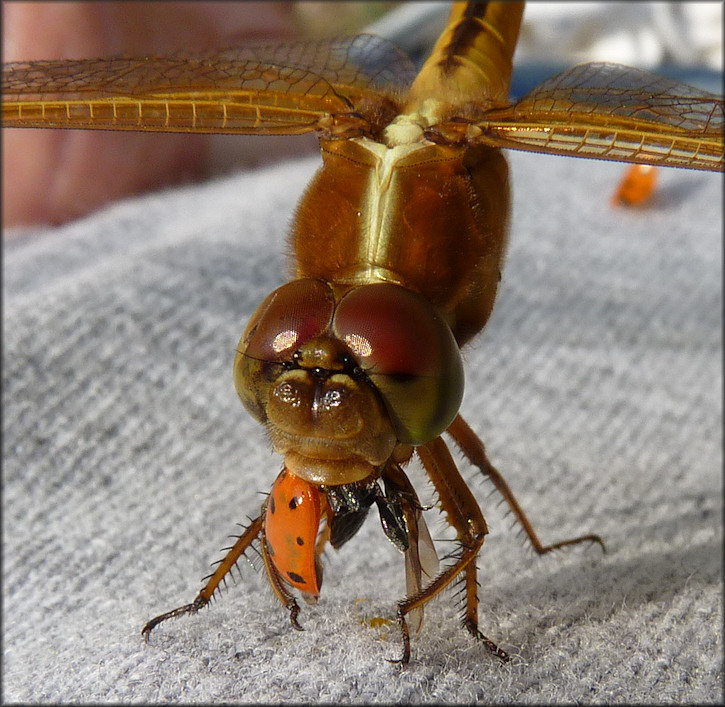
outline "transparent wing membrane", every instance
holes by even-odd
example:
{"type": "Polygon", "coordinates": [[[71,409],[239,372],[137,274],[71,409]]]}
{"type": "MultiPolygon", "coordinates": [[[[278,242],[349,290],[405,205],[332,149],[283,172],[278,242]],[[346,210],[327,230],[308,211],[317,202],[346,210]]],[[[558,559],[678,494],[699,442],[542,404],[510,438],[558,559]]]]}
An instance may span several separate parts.
{"type": "MultiPolygon", "coordinates": [[[[409,58],[386,40],[368,34],[347,39],[278,45],[258,44],[206,54],[178,53],[170,57],[124,58],[14,63],[3,68],[3,126],[12,127],[90,128],[145,131],[293,134],[322,130],[345,136],[367,132],[392,99],[402,99],[416,72],[409,58]]],[[[723,169],[723,102],[718,97],[638,69],[612,64],[593,63],[577,66],[543,83],[516,104],[503,108],[476,111],[475,106],[466,106],[464,115],[435,128],[460,133],[461,124],[471,123],[476,127],[467,139],[501,147],[562,155],[711,170],[723,169]]]]}
{"type": "Polygon", "coordinates": [[[344,95],[348,88],[404,91],[415,78],[416,69],[412,61],[403,51],[387,40],[369,33],[347,38],[286,44],[247,44],[243,47],[210,53],[208,59],[215,62],[218,58],[239,61],[255,59],[261,62],[278,66],[292,66],[315,73],[344,95]]]}
{"type": "Polygon", "coordinates": [[[721,99],[687,85],[669,80],[642,70],[613,64],[592,63],[577,66],[543,83],[517,103],[507,108],[484,114],[478,124],[484,133],[481,140],[497,146],[564,155],[713,170],[723,169],[723,104],[721,99]]]}
{"type": "Polygon", "coordinates": [[[336,117],[351,116],[362,98],[378,99],[408,84],[415,72],[408,57],[384,39],[362,34],[351,39],[283,45],[256,45],[206,54],[178,53],[169,57],[92,59],[67,61],[45,61],[7,64],[3,71],[3,126],[50,127],[238,133],[300,133],[329,127],[336,117]]]}

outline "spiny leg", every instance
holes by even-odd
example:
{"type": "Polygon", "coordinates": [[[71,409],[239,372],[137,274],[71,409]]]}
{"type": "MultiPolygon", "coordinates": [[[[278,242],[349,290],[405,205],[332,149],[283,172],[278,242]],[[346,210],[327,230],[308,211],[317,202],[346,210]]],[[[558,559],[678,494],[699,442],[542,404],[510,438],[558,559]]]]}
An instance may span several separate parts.
{"type": "Polygon", "coordinates": [[[478,591],[477,570],[476,561],[469,563],[465,570],[465,581],[466,609],[462,624],[471,635],[478,640],[482,642],[491,653],[506,663],[509,659],[508,653],[501,649],[492,641],[485,636],[478,628],[478,591]]]}
{"type": "Polygon", "coordinates": [[[478,593],[469,589],[477,586],[476,578],[475,561],[488,530],[478,504],[460,475],[444,441],[439,437],[434,440],[417,448],[418,455],[436,489],[440,503],[450,523],[456,530],[461,547],[460,555],[454,563],[445,569],[418,595],[407,598],[398,604],[398,622],[403,635],[404,649],[402,657],[397,662],[405,665],[410,659],[410,640],[409,631],[405,618],[406,614],[428,602],[445,588],[462,572],[466,572],[466,610],[464,625],[470,633],[483,642],[492,653],[502,660],[508,660],[508,654],[499,648],[478,630],[478,593]]]}
{"type": "Polygon", "coordinates": [[[147,642],[152,630],[159,624],[169,619],[186,614],[194,614],[209,603],[220,584],[257,537],[263,529],[263,515],[253,520],[229,550],[196,598],[189,604],[177,608],[152,619],[142,628],[142,634],[147,642]]]}
{"type": "Polygon", "coordinates": [[[585,542],[598,543],[605,553],[607,549],[599,535],[589,534],[547,545],[543,545],[537,535],[510,488],[500,473],[488,460],[483,443],[459,414],[447,429],[449,433],[468,460],[490,479],[498,491],[508,504],[515,517],[524,530],[536,553],[542,555],[560,548],[585,542]]]}

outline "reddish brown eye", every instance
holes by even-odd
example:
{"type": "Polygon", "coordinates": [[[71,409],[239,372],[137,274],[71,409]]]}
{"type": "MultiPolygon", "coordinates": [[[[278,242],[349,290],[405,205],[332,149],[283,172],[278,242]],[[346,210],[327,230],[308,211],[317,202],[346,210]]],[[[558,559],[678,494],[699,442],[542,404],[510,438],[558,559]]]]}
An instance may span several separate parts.
{"type": "Polygon", "coordinates": [[[422,444],[441,434],[457,414],[463,394],[463,369],[459,350],[449,327],[429,303],[418,294],[392,283],[376,283],[351,290],[340,302],[335,312],[332,328],[336,337],[345,342],[382,395],[395,426],[399,441],[411,444],[422,444]]]}
{"type": "Polygon", "coordinates": [[[271,293],[256,310],[240,340],[234,364],[234,379],[237,392],[247,410],[261,423],[266,423],[266,402],[270,385],[279,373],[279,366],[268,365],[292,360],[292,354],[304,343],[323,334],[329,329],[334,309],[334,298],[331,288],[320,280],[302,279],[288,283],[271,293]]]}
{"type": "Polygon", "coordinates": [[[334,298],[331,289],[322,281],[310,279],[303,279],[290,282],[277,289],[264,300],[251,319],[241,339],[239,349],[248,356],[269,362],[289,360],[290,354],[307,341],[324,333],[329,327],[334,309],[334,298]]]}

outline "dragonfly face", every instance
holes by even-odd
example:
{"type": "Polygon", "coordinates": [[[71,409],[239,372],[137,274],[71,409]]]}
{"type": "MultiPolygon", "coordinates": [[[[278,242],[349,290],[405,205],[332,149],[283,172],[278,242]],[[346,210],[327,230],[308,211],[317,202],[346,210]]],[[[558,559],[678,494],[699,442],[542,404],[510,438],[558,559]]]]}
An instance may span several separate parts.
{"type": "Polygon", "coordinates": [[[479,506],[465,484],[441,435],[446,432],[503,496],[538,553],[585,541],[602,543],[595,534],[543,546],[480,441],[458,414],[464,386],[459,348],[484,327],[494,304],[505,251],[509,210],[508,168],[499,147],[717,171],[723,167],[722,102],[713,96],[633,69],[604,64],[579,66],[546,82],[512,106],[505,101],[522,7],[515,3],[485,3],[478,5],[456,4],[445,32],[417,77],[406,57],[385,41],[367,36],[340,41],[234,50],[213,55],[18,64],[5,69],[3,115],[5,125],[139,130],[276,134],[321,133],[323,164],[300,203],[292,233],[297,279],[272,293],[260,306],[242,337],[235,361],[235,384],[245,407],[267,428],[276,450],[284,456],[286,466],[269,499],[192,603],[149,621],[144,636],[166,618],[196,611],[207,604],[231,568],[253,543],[258,543],[272,588],[299,629],[295,589],[316,597],[321,583],[320,556],[326,543],[352,538],[373,501],[378,506],[388,536],[405,554],[407,597],[398,603],[397,617],[403,639],[402,664],[410,657],[410,628],[419,629],[425,604],[459,577],[464,583],[463,625],[500,658],[507,655],[478,631],[476,559],[488,530],[479,506]],[[459,551],[440,572],[418,498],[402,467],[417,453],[437,493],[438,503],[458,535],[459,551]]]}
{"type": "Polygon", "coordinates": [[[319,279],[299,279],[281,287],[269,296],[256,312],[241,339],[235,362],[235,385],[244,405],[257,420],[267,426],[276,451],[284,455],[287,469],[310,482],[326,486],[346,484],[377,476],[398,445],[421,445],[440,435],[456,417],[463,393],[463,370],[460,354],[449,327],[424,298],[403,287],[384,282],[336,290],[319,279]]]}

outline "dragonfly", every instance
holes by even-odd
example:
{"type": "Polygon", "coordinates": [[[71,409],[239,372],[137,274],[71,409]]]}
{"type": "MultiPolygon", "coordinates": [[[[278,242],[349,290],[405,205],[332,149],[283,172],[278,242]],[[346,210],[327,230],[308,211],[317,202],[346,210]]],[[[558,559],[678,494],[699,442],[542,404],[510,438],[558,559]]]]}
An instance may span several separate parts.
{"type": "Polygon", "coordinates": [[[272,292],[253,315],[238,344],[233,367],[236,390],[246,409],[264,428],[284,464],[262,506],[228,551],[192,602],[153,618],[141,629],[146,641],[159,623],[206,607],[241,560],[256,550],[272,589],[298,630],[301,599],[314,604],[320,595],[323,577],[322,553],[328,545],[337,549],[354,538],[374,505],[385,536],[403,553],[407,595],[396,604],[402,652],[394,661],[404,666],[411,658],[411,635],[421,630],[425,606],[446,588],[460,581],[464,628],[503,662],[509,654],[479,630],[477,563],[489,527],[451,452],[451,442],[469,463],[494,484],[538,555],[585,542],[605,546],[599,535],[590,534],[543,544],[504,478],[488,458],[483,443],[459,412],[465,383],[461,349],[483,330],[494,306],[505,255],[510,208],[509,173],[503,148],[646,165],[716,171],[723,170],[723,102],[713,94],[636,69],[608,63],[583,64],[552,77],[512,104],[508,98],[513,56],[523,12],[523,2],[454,3],[446,26],[419,72],[396,46],[372,34],[327,41],[251,45],[208,54],[13,63],[3,67],[2,126],[270,135],[319,134],[322,164],[301,199],[290,234],[295,258],[294,279],[272,292]],[[423,516],[426,511],[406,470],[416,457],[435,490],[436,505],[456,534],[456,549],[442,565],[423,516]]]}

